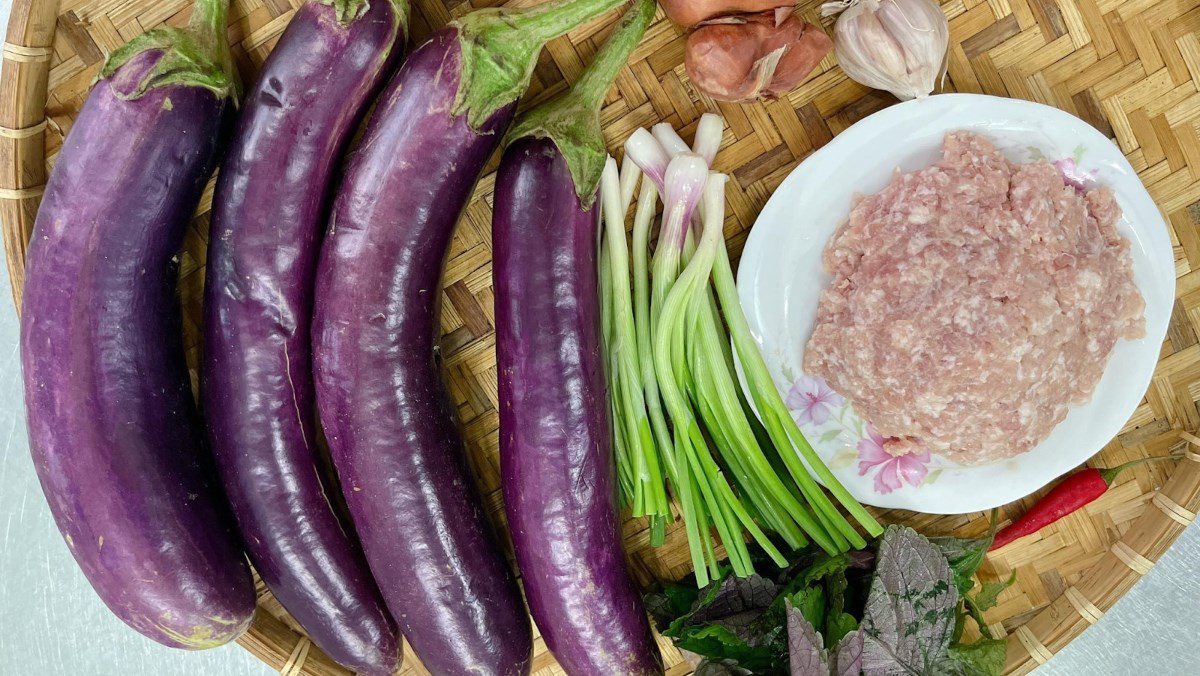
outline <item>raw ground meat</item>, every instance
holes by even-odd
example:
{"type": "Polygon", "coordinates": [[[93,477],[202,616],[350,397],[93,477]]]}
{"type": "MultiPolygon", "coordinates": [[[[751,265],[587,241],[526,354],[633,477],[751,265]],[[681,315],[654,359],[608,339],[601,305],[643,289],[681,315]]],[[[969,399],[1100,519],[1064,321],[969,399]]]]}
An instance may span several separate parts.
{"type": "Polygon", "coordinates": [[[1088,402],[1117,340],[1144,336],[1144,302],[1132,279],[1130,245],[1114,228],[1121,211],[1107,187],[1079,194],[1050,163],[1011,164],[984,137],[964,131],[946,135],[939,163],[914,173],[897,173],[885,189],[858,202],[824,251],[824,267],[834,278],[820,298],[816,327],[806,347],[804,371],[823,378],[883,435],[903,441],[890,446],[899,450],[923,446],[960,463],[978,464],[1014,456],[1034,448],[1067,415],[1069,405],[1088,402]]]}

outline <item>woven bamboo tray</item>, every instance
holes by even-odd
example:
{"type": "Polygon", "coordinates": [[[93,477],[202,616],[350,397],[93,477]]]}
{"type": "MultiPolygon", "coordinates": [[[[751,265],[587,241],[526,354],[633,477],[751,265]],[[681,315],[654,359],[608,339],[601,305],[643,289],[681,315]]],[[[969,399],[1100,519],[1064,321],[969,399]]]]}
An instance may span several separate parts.
{"type": "MultiPolygon", "coordinates": [[[[1025,673],[1047,660],[1102,615],[1147,571],[1200,510],[1200,440],[1181,431],[1200,429],[1200,130],[1200,0],[952,0],[942,3],[953,31],[946,90],[980,92],[1039,101],[1071,111],[1117,141],[1170,222],[1178,283],[1175,311],[1154,380],[1135,414],[1093,463],[1105,466],[1186,447],[1188,461],[1147,465],[1125,475],[1104,497],[1053,527],[990,556],[980,575],[995,579],[1017,569],[1017,582],[986,617],[993,630],[1008,637],[1006,672],[1025,673]]],[[[8,267],[19,308],[26,248],[46,176],[106,54],[138,33],[162,23],[183,25],[191,0],[15,0],[7,32],[0,89],[0,208],[8,267]]],[[[682,72],[683,34],[660,16],[609,97],[602,117],[613,149],[636,127],[668,120],[689,137],[701,112],[715,109],[727,118],[731,131],[717,164],[730,175],[727,235],[735,255],[766,199],[800,159],[861,118],[895,101],[848,80],[830,56],[809,81],[784,100],[745,106],[715,104],[695,91],[682,72]]],[[[495,524],[504,532],[499,485],[495,364],[490,260],[490,200],[494,182],[490,169],[458,229],[446,269],[443,319],[445,366],[475,472],[495,524]]],[[[346,674],[316,649],[260,583],[258,617],[240,645],[284,674],[346,674]]],[[[233,0],[229,34],[243,77],[250,80],[302,0],[233,0]]],[[[544,99],[578,76],[611,25],[611,17],[552,43],[540,59],[528,101],[544,99]]],[[[180,280],[190,363],[197,362],[211,185],[187,235],[180,280]]],[[[631,519],[623,529],[634,574],[644,584],[681,578],[690,571],[683,530],[676,528],[662,548],[651,549],[645,523],[631,519]]],[[[884,521],[908,523],[928,534],[977,535],[987,530],[986,514],[943,517],[884,511],[884,521]]],[[[475,7],[503,4],[498,0],[413,0],[414,40],[475,7]]],[[[660,640],[670,674],[687,674],[691,668],[667,640],[660,640]]],[[[539,638],[533,670],[540,675],[562,673],[539,638]]],[[[804,0],[799,9],[810,22],[819,23],[818,0],[804,0]]],[[[426,673],[409,652],[403,673],[426,673]]],[[[1002,510],[1010,518],[1032,502],[1033,496],[1002,510]]]]}

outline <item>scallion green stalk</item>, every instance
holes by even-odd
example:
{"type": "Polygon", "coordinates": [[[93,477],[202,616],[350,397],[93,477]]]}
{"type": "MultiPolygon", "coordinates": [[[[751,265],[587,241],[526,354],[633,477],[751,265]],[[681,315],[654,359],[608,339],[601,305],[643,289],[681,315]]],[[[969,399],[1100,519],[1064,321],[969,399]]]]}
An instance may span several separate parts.
{"type": "Polygon", "coordinates": [[[779,395],[741,311],[723,236],[725,176],[707,173],[722,143],[724,119],[708,113],[700,119],[691,149],[667,123],[635,131],[626,144],[622,170],[609,158],[602,183],[605,223],[601,254],[604,331],[610,354],[614,416],[624,448],[617,459],[627,464],[621,485],[628,486],[634,513],[651,515],[651,542],[661,544],[670,510],[667,486],[678,500],[698,585],[703,586],[720,574],[713,530],[723,546],[731,569],[740,577],[754,572],[746,536],[781,566],[785,560],[768,531],[795,549],[811,540],[832,554],[866,542],[816,481],[813,473],[868,532],[877,535],[881,527],[844,489],[808,444],[779,395]],[[640,172],[644,177],[634,216],[631,255],[627,251],[624,221],[640,172]],[[651,257],[651,230],[660,193],[665,203],[656,247],[651,257]],[[734,364],[735,352],[743,368],[747,387],[743,391],[734,364]]]}
{"type": "MultiPolygon", "coordinates": [[[[724,175],[710,176],[704,195],[707,215],[701,243],[691,261],[666,294],[656,326],[654,345],[654,361],[663,400],[677,430],[677,444],[684,460],[692,465],[701,493],[713,506],[709,511],[729,557],[730,565],[737,575],[748,575],[753,569],[745,543],[740,534],[741,529],[748,531],[758,545],[781,566],[786,560],[751,516],[709,452],[707,442],[689,405],[686,394],[688,382],[693,378],[686,365],[686,347],[690,324],[686,321],[687,311],[698,293],[703,293],[713,263],[716,244],[721,240],[724,209],[724,175]]],[[[681,237],[674,241],[660,236],[659,253],[667,246],[681,247],[681,237]]]]}
{"type": "MultiPolygon", "coordinates": [[[[733,342],[754,396],[754,403],[762,416],[769,432],[774,428],[783,430],[788,444],[777,438],[778,432],[771,435],[782,449],[794,443],[807,464],[817,475],[825,486],[860,525],[872,536],[879,536],[884,529],[849,493],[817,455],[800,431],[778,391],[753,337],[737,296],[736,285],[727,251],[722,241],[713,268],[713,281],[733,342]]],[[[840,530],[855,548],[865,547],[865,540],[841,516],[832,505],[825,493],[818,488],[814,491],[818,501],[813,506],[826,513],[832,512],[838,517],[835,522],[846,523],[840,530]]],[[[783,453],[784,460],[793,476],[802,487],[812,481],[811,475],[792,453],[783,453]]]]}
{"type": "Polygon", "coordinates": [[[669,513],[658,450],[656,449],[643,394],[634,324],[634,318],[629,280],[630,276],[628,254],[624,223],[625,209],[616,161],[609,156],[602,174],[601,185],[602,217],[604,221],[604,235],[611,280],[610,290],[611,320],[609,350],[615,355],[614,378],[617,382],[618,420],[626,430],[629,459],[632,463],[633,512],[635,516],[653,516],[665,518],[669,513]]]}

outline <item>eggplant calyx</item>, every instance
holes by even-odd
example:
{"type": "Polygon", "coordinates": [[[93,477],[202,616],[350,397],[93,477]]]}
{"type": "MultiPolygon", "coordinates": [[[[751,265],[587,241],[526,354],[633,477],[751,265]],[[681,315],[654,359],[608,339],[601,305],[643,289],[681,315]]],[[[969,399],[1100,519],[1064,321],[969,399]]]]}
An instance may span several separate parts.
{"type": "Polygon", "coordinates": [[[566,161],[581,205],[585,210],[589,210],[596,199],[598,188],[608,154],[603,137],[598,111],[589,108],[581,97],[569,93],[562,98],[554,101],[554,105],[543,105],[528,112],[516,123],[509,138],[510,142],[523,138],[547,138],[553,142],[566,161]]]}
{"type": "Polygon", "coordinates": [[[369,0],[316,0],[321,4],[326,5],[334,9],[336,19],[340,25],[346,26],[363,15],[369,8],[370,4],[369,0]]]}
{"type": "Polygon", "coordinates": [[[628,0],[553,0],[531,8],[520,10],[493,8],[474,11],[455,21],[461,53],[461,72],[452,115],[467,115],[467,122],[473,130],[480,130],[495,112],[519,99],[529,85],[540,52],[546,43],[628,0]]]}
{"type": "Polygon", "coordinates": [[[551,139],[566,161],[582,207],[590,209],[596,198],[608,154],[602,130],[600,112],[606,93],[654,19],[656,0],[635,0],[634,6],[629,9],[579,81],[565,94],[524,113],[515,124],[509,136],[509,142],[526,137],[551,139]]]}
{"type": "Polygon", "coordinates": [[[220,99],[228,97],[236,101],[240,93],[240,83],[234,68],[226,34],[229,0],[195,0],[193,14],[186,29],[167,27],[157,28],[136,37],[112,53],[107,59],[99,74],[100,79],[111,77],[123,66],[139,55],[153,51],[161,52],[161,56],[139,77],[131,90],[116,92],[122,99],[131,100],[139,98],[152,89],[170,85],[194,86],[209,89],[220,99]]]}
{"type": "MultiPolygon", "coordinates": [[[[317,2],[333,8],[338,23],[342,26],[347,26],[367,13],[370,7],[371,0],[314,0],[317,2]]],[[[390,3],[394,11],[399,18],[401,26],[407,31],[409,25],[410,7],[408,0],[384,0],[390,3]]]]}

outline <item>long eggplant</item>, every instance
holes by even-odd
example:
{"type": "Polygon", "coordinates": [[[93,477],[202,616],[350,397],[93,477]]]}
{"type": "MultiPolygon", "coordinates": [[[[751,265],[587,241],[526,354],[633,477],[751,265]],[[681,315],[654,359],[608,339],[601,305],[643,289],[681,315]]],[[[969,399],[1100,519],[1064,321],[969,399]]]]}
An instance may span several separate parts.
{"type": "Polygon", "coordinates": [[[654,17],[655,1],[638,0],[570,93],[531,111],[516,124],[497,176],[493,226],[493,255],[499,384],[501,469],[506,512],[530,609],[547,645],[567,673],[576,676],[612,676],[662,673],[662,665],[639,594],[626,568],[619,526],[611,426],[608,413],[597,281],[598,186],[607,155],[600,125],[600,108],[607,90],[654,17]]]}
{"type": "Polygon", "coordinates": [[[297,12],[263,66],[255,87],[244,96],[243,110],[220,173],[214,199],[206,281],[202,393],[210,443],[250,559],[277,599],[331,658],[363,674],[389,674],[397,668],[401,657],[399,636],[366,563],[327,500],[316,449],[310,330],[316,263],[332,179],[343,150],[370,101],[402,54],[408,13],[408,0],[309,0],[297,12]]]}
{"type": "Polygon", "coordinates": [[[439,376],[435,345],[439,332],[439,281],[452,232],[488,159],[509,126],[544,43],[625,0],[570,0],[519,11],[496,9],[467,14],[414,51],[383,93],[338,192],[319,264],[313,330],[317,406],[352,517],[369,564],[390,610],[419,658],[433,674],[522,674],[531,668],[531,630],[517,586],[497,546],[471,478],[451,406],[439,376]]]}
{"type": "Polygon", "coordinates": [[[93,587],[113,612],[140,633],[169,646],[196,650],[229,642],[248,628],[256,600],[250,573],[216,482],[203,440],[184,357],[179,300],[176,294],[179,252],[187,224],[216,160],[218,138],[233,107],[236,85],[225,35],[227,0],[197,0],[188,30],[158,29],[134,39],[111,56],[68,135],[51,176],[35,224],[28,261],[21,339],[28,423],[33,457],[45,496],[66,543],[93,587]]]}

